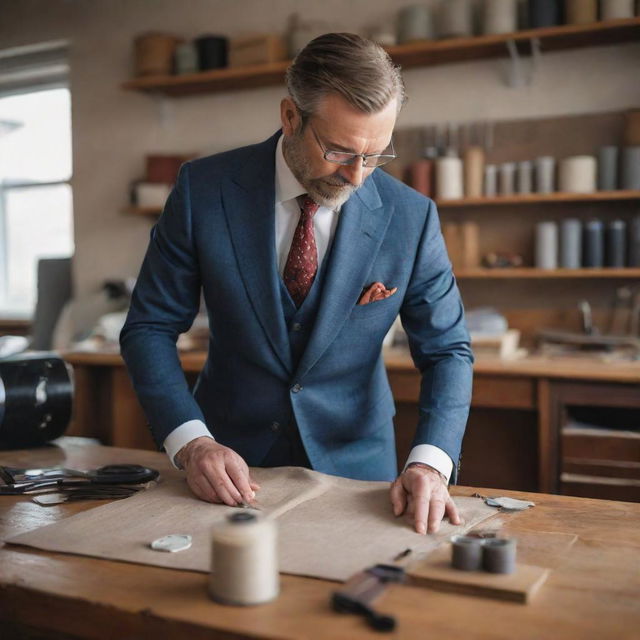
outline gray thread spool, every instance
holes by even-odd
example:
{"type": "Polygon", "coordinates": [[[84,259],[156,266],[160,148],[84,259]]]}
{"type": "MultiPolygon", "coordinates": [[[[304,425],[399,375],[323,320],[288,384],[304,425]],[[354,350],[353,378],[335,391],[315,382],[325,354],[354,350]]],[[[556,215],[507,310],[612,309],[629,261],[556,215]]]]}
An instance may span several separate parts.
{"type": "Polygon", "coordinates": [[[517,189],[518,193],[523,195],[530,194],[532,190],[532,163],[529,161],[523,161],[518,163],[517,182],[517,189]]]}
{"type": "Polygon", "coordinates": [[[430,10],[427,6],[421,5],[411,5],[401,9],[398,13],[397,23],[398,25],[398,42],[402,44],[414,41],[434,39],[434,32],[433,23],[430,10]]]}
{"type": "Polygon", "coordinates": [[[187,43],[179,44],[176,48],[174,56],[175,68],[176,74],[180,75],[190,73],[194,73],[198,71],[198,52],[195,44],[191,42],[187,43]]]}
{"type": "Polygon", "coordinates": [[[482,17],[484,34],[500,34],[513,32],[517,30],[517,4],[516,0],[484,0],[482,17]]]}
{"type": "Polygon", "coordinates": [[[461,536],[455,536],[451,539],[452,545],[452,558],[451,563],[453,568],[463,571],[474,571],[479,570],[482,566],[482,552],[483,542],[479,538],[475,538],[459,535],[461,536]]]}
{"type": "Polygon", "coordinates": [[[627,250],[626,247],[626,225],[624,221],[619,219],[608,222],[606,230],[606,267],[621,268],[625,267],[625,262],[627,250]]]}
{"type": "Polygon", "coordinates": [[[513,195],[515,188],[515,171],[516,167],[515,163],[504,163],[499,166],[499,179],[500,195],[506,196],[513,195]]]}
{"type": "Polygon", "coordinates": [[[573,269],[579,269],[582,265],[582,225],[579,219],[566,219],[561,222],[560,257],[560,263],[562,268],[573,269]]]}
{"type": "Polygon", "coordinates": [[[583,266],[589,268],[602,268],[604,263],[604,242],[603,225],[600,220],[594,219],[586,222],[583,235],[583,266]]]}
{"type": "Polygon", "coordinates": [[[552,193],[555,189],[555,158],[548,156],[537,157],[535,161],[536,191],[539,193],[552,193]]]}
{"type": "Polygon", "coordinates": [[[634,0],[601,0],[601,20],[609,20],[627,18],[633,17],[634,11],[634,0]]]}
{"type": "Polygon", "coordinates": [[[557,268],[558,258],[558,225],[554,222],[541,222],[536,225],[535,260],[535,266],[539,269],[552,270],[557,268]]]}
{"type": "Polygon", "coordinates": [[[598,189],[603,190],[615,190],[618,186],[618,159],[619,151],[617,146],[604,146],[599,149],[598,156],[598,189]]]}
{"type": "Polygon", "coordinates": [[[486,165],[484,173],[484,197],[495,197],[497,193],[497,169],[496,165],[486,165]]]}
{"type": "Polygon", "coordinates": [[[628,267],[640,267],[640,216],[636,216],[631,221],[629,225],[628,244],[628,267]]]}
{"type": "Polygon", "coordinates": [[[492,573],[503,574],[509,574],[514,572],[516,568],[516,543],[515,539],[509,538],[487,538],[482,546],[482,565],[485,571],[492,573]]]}
{"type": "Polygon", "coordinates": [[[634,190],[640,190],[640,146],[632,146],[623,148],[622,155],[622,176],[621,185],[623,189],[634,190]]]}
{"type": "Polygon", "coordinates": [[[439,5],[438,10],[438,35],[441,38],[466,37],[473,35],[473,19],[472,8],[469,0],[448,0],[439,5]]]}
{"type": "Polygon", "coordinates": [[[259,517],[247,511],[243,511],[231,515],[214,527],[212,542],[212,571],[209,586],[209,593],[214,600],[230,605],[254,605],[270,601],[276,598],[279,592],[279,576],[277,566],[277,539],[275,522],[267,517],[259,517]]]}

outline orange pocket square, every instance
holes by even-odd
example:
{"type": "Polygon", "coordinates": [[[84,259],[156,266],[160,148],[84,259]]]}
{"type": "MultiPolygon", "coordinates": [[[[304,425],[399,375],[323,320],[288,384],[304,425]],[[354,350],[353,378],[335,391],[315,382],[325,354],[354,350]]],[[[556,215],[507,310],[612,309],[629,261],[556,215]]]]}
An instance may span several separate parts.
{"type": "Polygon", "coordinates": [[[397,287],[393,287],[392,289],[388,289],[380,282],[376,282],[367,287],[364,288],[357,305],[364,305],[381,300],[389,297],[397,291],[397,287]]]}

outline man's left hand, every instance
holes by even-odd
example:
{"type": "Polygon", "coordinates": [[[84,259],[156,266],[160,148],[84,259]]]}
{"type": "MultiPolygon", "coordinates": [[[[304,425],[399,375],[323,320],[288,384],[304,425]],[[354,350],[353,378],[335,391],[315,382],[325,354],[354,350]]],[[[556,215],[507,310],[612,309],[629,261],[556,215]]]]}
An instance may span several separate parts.
{"type": "Polygon", "coordinates": [[[456,506],[449,494],[443,476],[433,468],[422,464],[412,464],[391,484],[390,495],[394,515],[399,516],[406,512],[413,517],[415,529],[419,534],[436,533],[439,529],[440,523],[446,514],[452,525],[458,525],[462,523],[456,506]]]}

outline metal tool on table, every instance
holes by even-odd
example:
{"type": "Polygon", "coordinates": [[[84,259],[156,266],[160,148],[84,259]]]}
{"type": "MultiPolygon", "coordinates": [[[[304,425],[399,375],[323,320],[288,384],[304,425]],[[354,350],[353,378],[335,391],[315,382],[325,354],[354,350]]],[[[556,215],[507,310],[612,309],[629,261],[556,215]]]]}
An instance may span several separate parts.
{"type": "Polygon", "coordinates": [[[378,564],[354,575],[346,583],[343,588],[333,593],[332,598],[332,606],[335,611],[363,615],[370,626],[374,629],[380,631],[392,631],[396,625],[395,617],[379,613],[373,608],[374,602],[385,590],[390,583],[403,583],[405,579],[405,571],[401,566],[378,564]]]}

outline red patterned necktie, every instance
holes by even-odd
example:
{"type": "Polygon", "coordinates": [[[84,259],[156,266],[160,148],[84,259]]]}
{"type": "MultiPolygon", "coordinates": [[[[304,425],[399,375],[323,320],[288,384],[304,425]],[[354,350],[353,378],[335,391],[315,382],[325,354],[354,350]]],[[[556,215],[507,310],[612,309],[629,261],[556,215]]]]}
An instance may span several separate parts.
{"type": "Polygon", "coordinates": [[[310,290],[315,278],[318,267],[317,251],[314,232],[313,217],[320,206],[306,195],[301,206],[301,216],[295,231],[285,267],[283,275],[284,282],[296,306],[300,307],[310,290]]]}

